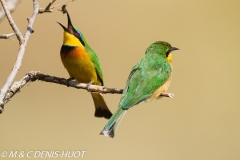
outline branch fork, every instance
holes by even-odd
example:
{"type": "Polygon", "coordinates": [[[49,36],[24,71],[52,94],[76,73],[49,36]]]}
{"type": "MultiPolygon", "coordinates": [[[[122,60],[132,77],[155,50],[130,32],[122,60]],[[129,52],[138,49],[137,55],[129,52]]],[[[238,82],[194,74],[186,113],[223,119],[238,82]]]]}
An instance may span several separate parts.
{"type": "MultiPolygon", "coordinates": [[[[0,0],[3,7],[3,9],[11,27],[12,27],[14,33],[0,35],[0,39],[7,39],[12,36],[16,35],[20,45],[17,58],[12,70],[8,77],[6,82],[3,87],[0,91],[0,113],[2,113],[4,109],[5,104],[10,101],[13,96],[20,91],[22,87],[31,82],[38,80],[57,84],[64,85],[78,89],[84,89],[90,92],[97,92],[103,94],[111,93],[112,94],[122,94],[123,89],[109,88],[102,86],[93,85],[89,84],[79,83],[75,81],[70,81],[66,79],[48,75],[41,73],[37,71],[32,71],[28,73],[19,81],[12,83],[21,66],[23,57],[25,52],[25,49],[27,45],[30,35],[34,32],[32,28],[37,14],[47,12],[52,12],[55,7],[62,5],[62,9],[60,11],[64,13],[66,12],[66,4],[75,0],[69,0],[63,3],[53,6],[52,5],[56,0],[50,1],[48,5],[43,9],[39,9],[38,0],[33,0],[33,6],[34,10],[32,16],[29,18],[27,18],[28,22],[27,30],[23,36],[14,21],[7,7],[5,0],[0,0]]],[[[173,98],[174,95],[170,93],[163,93],[159,96],[173,98]]]]}

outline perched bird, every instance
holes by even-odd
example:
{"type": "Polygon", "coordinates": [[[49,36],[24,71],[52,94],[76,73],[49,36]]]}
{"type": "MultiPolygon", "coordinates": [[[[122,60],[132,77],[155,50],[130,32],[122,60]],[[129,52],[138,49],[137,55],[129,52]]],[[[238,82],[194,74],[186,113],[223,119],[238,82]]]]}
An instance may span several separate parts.
{"type": "MultiPolygon", "coordinates": [[[[67,15],[68,21],[68,26],[67,28],[60,23],[58,22],[61,27],[62,27],[64,31],[63,38],[63,44],[61,48],[60,54],[62,62],[64,66],[67,70],[70,76],[70,79],[75,79],[80,83],[85,83],[104,86],[103,79],[103,74],[100,65],[99,60],[96,54],[93,50],[88,44],[82,33],[74,27],[73,26],[69,15],[67,11],[67,15]]],[[[98,117],[103,117],[109,119],[112,115],[111,111],[108,108],[101,94],[97,93],[91,93],[94,102],[95,108],[95,116],[98,117]]]]}
{"type": "Polygon", "coordinates": [[[100,134],[113,138],[115,135],[116,130],[120,122],[127,110],[141,102],[147,100],[151,100],[160,98],[160,94],[167,91],[171,80],[172,66],[172,55],[171,51],[178,50],[178,48],[172,47],[169,43],[161,41],[157,41],[149,46],[146,51],[145,55],[132,69],[128,78],[120,100],[119,106],[117,110],[108,121],[106,125],[100,134]]]}

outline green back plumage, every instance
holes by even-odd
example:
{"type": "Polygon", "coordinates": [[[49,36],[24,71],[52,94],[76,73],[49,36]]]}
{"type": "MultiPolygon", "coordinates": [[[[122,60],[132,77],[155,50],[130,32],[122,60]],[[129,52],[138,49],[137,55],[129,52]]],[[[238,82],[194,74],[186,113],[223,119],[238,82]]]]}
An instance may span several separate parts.
{"type": "Polygon", "coordinates": [[[86,44],[85,48],[87,53],[89,53],[91,60],[96,70],[97,74],[99,77],[102,85],[104,85],[103,82],[103,74],[101,69],[99,60],[97,56],[97,55],[90,46],[86,43],[86,44]]]}
{"type": "Polygon", "coordinates": [[[78,39],[84,43],[84,46],[86,51],[89,55],[94,66],[99,77],[102,84],[103,85],[104,85],[103,82],[103,74],[101,69],[99,60],[96,53],[94,51],[88,44],[84,36],[78,29],[74,27],[75,32],[79,34],[77,36],[75,33],[75,35],[78,39]]]}
{"type": "Polygon", "coordinates": [[[120,122],[127,110],[137,104],[149,98],[158,98],[159,94],[167,89],[170,82],[170,78],[172,70],[171,65],[172,56],[171,51],[178,50],[178,48],[172,47],[167,42],[159,41],[152,44],[147,48],[145,56],[133,67],[131,71],[122,94],[118,109],[115,112],[109,120],[100,134],[113,138],[120,122]]]}
{"type": "Polygon", "coordinates": [[[140,62],[133,67],[131,72],[129,76],[125,87],[118,107],[122,107],[124,109],[128,109],[144,100],[145,100],[151,96],[156,90],[166,82],[171,74],[172,68],[171,70],[171,66],[169,63],[166,58],[168,50],[171,49],[171,45],[166,42],[162,42],[160,41],[153,43],[146,51],[146,53],[144,57],[140,60],[140,62]]]}

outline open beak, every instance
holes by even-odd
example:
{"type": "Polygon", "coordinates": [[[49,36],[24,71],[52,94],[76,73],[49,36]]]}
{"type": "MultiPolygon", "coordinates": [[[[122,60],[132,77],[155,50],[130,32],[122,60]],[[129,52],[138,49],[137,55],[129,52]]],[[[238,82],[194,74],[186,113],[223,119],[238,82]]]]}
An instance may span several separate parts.
{"type": "Polygon", "coordinates": [[[57,22],[64,30],[65,31],[73,35],[74,35],[74,28],[71,21],[70,17],[67,11],[66,10],[68,21],[68,28],[67,28],[61,24],[62,23],[57,22]]]}
{"type": "Polygon", "coordinates": [[[67,11],[68,24],[68,30],[70,33],[74,35],[74,27],[73,26],[68,12],[67,11]]]}
{"type": "Polygon", "coordinates": [[[67,28],[61,24],[62,23],[57,22],[64,30],[65,32],[69,32],[67,28]]]}

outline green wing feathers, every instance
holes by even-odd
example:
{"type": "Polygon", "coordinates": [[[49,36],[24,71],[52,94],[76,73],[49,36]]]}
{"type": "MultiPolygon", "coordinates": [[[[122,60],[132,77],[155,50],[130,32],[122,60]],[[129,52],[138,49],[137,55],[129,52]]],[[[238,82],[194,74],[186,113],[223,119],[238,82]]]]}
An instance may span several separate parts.
{"type": "Polygon", "coordinates": [[[86,52],[89,53],[91,60],[94,66],[98,76],[99,80],[100,81],[102,85],[104,85],[103,82],[103,76],[102,69],[101,69],[99,60],[96,54],[91,47],[87,44],[86,43],[85,49],[86,47],[86,52]]]}
{"type": "Polygon", "coordinates": [[[145,100],[151,96],[156,90],[166,82],[171,74],[171,68],[170,64],[156,54],[146,54],[144,58],[136,65],[133,68],[129,76],[123,93],[120,102],[119,106],[120,106],[124,109],[128,109],[137,104],[145,100]]]}

